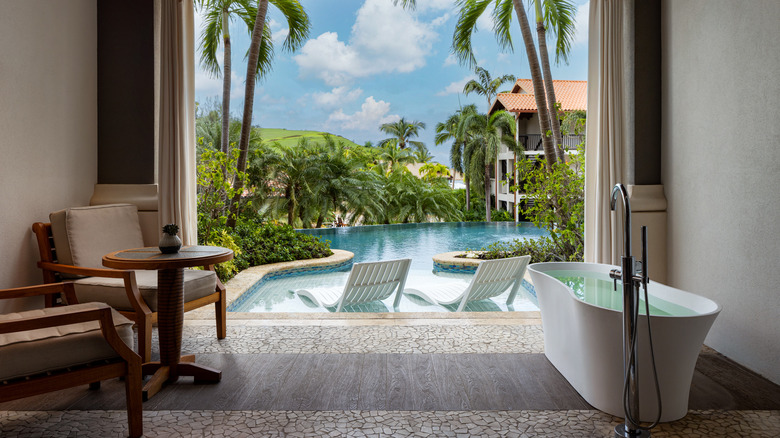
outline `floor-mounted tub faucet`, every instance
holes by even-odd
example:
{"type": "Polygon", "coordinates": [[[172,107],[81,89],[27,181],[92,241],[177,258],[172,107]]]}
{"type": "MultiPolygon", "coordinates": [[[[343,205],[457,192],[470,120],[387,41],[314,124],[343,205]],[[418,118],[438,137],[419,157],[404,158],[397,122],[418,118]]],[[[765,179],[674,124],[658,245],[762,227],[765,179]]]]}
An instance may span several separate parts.
{"type": "Polygon", "coordinates": [[[619,183],[613,188],[611,195],[610,210],[616,211],[618,195],[622,198],[624,210],[624,253],[621,259],[621,269],[612,269],[610,275],[617,291],[617,279],[621,280],[623,287],[623,351],[625,387],[624,396],[625,422],[615,427],[615,437],[650,437],[650,432],[640,426],[638,383],[637,354],[635,343],[637,339],[636,335],[639,303],[639,287],[643,286],[646,290],[648,280],[647,273],[647,231],[645,226],[642,227],[642,248],[641,275],[636,274],[636,264],[631,252],[631,211],[628,193],[624,185],[619,183]]]}

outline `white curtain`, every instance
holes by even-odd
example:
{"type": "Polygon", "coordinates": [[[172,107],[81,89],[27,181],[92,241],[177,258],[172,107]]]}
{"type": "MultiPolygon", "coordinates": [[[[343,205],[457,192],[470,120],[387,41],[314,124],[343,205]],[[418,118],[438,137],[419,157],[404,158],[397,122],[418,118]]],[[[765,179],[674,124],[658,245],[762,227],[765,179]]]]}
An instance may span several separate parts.
{"type": "Polygon", "coordinates": [[[586,262],[618,264],[621,250],[619,236],[615,235],[615,219],[609,208],[611,190],[616,183],[623,182],[623,158],[621,154],[623,143],[623,61],[622,48],[623,26],[623,0],[590,0],[588,83],[588,114],[586,128],[585,226],[585,239],[584,258],[586,262]]]}
{"type": "Polygon", "coordinates": [[[180,225],[180,236],[185,245],[197,244],[195,151],[194,82],[194,14],[192,1],[161,0],[159,4],[159,92],[158,142],[159,162],[158,176],[159,192],[159,215],[160,225],[174,223],[180,225]]]}

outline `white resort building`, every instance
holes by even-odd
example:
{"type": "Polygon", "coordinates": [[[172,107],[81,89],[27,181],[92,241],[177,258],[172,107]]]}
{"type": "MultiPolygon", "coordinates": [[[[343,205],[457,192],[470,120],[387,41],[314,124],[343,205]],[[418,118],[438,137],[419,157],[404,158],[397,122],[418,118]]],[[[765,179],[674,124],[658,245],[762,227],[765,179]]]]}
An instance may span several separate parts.
{"type": "MultiPolygon", "coordinates": [[[[531,79],[518,79],[509,93],[499,93],[488,113],[504,110],[513,114],[516,121],[516,140],[523,145],[525,157],[519,157],[505,145],[501,146],[491,177],[491,192],[495,200],[494,207],[499,210],[512,212],[516,222],[521,213],[519,206],[523,204],[524,194],[510,190],[510,186],[518,180],[515,164],[519,158],[534,159],[544,154],[542,147],[542,137],[539,125],[538,113],[531,79]]],[[[587,107],[587,81],[553,80],[556,98],[565,112],[580,110],[585,111],[587,107]]],[[[564,135],[563,146],[567,152],[573,150],[584,138],[579,135],[564,135]]]]}

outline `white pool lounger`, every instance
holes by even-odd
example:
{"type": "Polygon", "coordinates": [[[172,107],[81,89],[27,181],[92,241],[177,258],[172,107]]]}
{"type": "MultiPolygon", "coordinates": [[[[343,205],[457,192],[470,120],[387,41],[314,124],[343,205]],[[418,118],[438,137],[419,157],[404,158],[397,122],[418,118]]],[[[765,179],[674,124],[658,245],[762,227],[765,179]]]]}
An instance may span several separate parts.
{"type": "Polygon", "coordinates": [[[320,306],[329,307],[336,307],[336,312],[340,312],[346,306],[375,301],[383,300],[391,296],[395,291],[394,307],[397,307],[408,275],[411,259],[400,259],[386,261],[355,263],[352,268],[346,284],[343,288],[338,287],[303,289],[294,292],[299,295],[307,298],[320,306]]]}
{"type": "Polygon", "coordinates": [[[421,290],[410,288],[404,290],[404,294],[417,296],[432,304],[449,305],[459,304],[457,311],[462,311],[468,302],[487,299],[501,294],[511,287],[511,292],[507,300],[507,304],[511,304],[515,299],[531,257],[527,256],[482,261],[479,265],[475,274],[468,286],[464,289],[456,285],[446,284],[421,290]]]}

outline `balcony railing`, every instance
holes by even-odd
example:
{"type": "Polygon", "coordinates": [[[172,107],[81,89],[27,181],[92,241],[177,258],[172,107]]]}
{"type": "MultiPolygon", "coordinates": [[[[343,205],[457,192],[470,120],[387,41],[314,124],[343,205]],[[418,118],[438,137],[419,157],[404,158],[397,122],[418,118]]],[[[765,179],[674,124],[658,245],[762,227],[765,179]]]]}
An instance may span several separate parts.
{"type": "MultiPolygon", "coordinates": [[[[521,134],[519,137],[520,142],[526,151],[543,151],[542,138],[542,134],[521,134]]],[[[566,150],[573,150],[585,139],[580,135],[566,135],[562,137],[562,144],[566,150]]]]}

